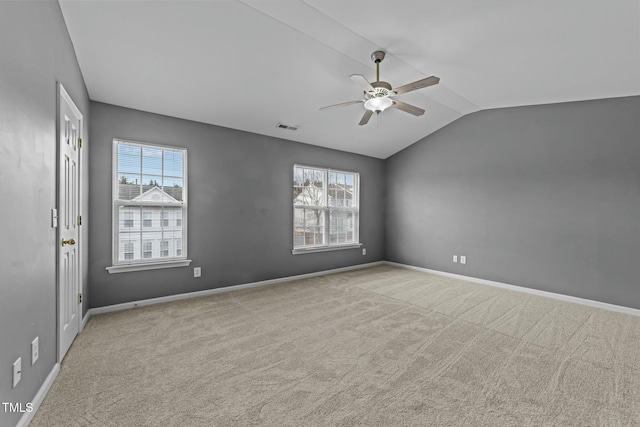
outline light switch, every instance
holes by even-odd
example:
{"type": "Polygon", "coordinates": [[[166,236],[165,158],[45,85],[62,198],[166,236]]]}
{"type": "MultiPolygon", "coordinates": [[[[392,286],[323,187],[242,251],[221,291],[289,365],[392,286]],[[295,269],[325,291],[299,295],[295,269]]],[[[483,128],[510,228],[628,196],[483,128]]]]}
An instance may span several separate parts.
{"type": "Polygon", "coordinates": [[[19,358],[14,362],[13,367],[13,388],[15,388],[20,381],[21,379],[22,368],[21,367],[21,358],[19,358]]]}

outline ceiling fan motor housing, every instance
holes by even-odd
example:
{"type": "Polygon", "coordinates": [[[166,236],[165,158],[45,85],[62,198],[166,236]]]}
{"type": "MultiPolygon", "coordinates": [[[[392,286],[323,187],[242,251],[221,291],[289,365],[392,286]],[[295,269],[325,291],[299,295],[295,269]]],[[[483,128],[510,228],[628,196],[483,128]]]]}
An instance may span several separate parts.
{"type": "Polygon", "coordinates": [[[385,52],[383,51],[376,51],[372,53],[371,58],[374,63],[377,63],[382,62],[385,56],[385,52]]]}
{"type": "Polygon", "coordinates": [[[392,88],[390,84],[386,82],[382,81],[371,82],[371,86],[373,86],[375,90],[373,93],[376,94],[373,96],[385,96],[392,95],[396,94],[392,91],[392,88]]]}

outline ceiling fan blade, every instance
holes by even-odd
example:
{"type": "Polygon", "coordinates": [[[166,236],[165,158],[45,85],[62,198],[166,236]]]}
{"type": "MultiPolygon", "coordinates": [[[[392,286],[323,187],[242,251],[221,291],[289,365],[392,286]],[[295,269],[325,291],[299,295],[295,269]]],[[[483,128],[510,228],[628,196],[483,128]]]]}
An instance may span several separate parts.
{"type": "Polygon", "coordinates": [[[440,79],[434,76],[432,76],[399,87],[392,90],[397,93],[395,94],[400,94],[405,93],[437,84],[440,79]]]}
{"type": "Polygon", "coordinates": [[[359,123],[359,125],[366,125],[371,117],[373,113],[374,112],[370,110],[366,110],[362,118],[359,123]]]}
{"type": "Polygon", "coordinates": [[[411,114],[415,116],[419,116],[424,114],[425,110],[406,103],[400,101],[394,100],[392,105],[390,106],[392,107],[411,114]]]}
{"type": "Polygon", "coordinates": [[[364,102],[364,100],[353,100],[355,101],[351,101],[337,104],[333,105],[327,106],[320,108],[320,111],[322,111],[337,108],[350,105],[364,102]]]}
{"type": "Polygon", "coordinates": [[[367,79],[363,76],[358,74],[354,74],[350,76],[350,79],[363,88],[368,92],[371,92],[375,90],[371,83],[367,81],[367,79]]]}

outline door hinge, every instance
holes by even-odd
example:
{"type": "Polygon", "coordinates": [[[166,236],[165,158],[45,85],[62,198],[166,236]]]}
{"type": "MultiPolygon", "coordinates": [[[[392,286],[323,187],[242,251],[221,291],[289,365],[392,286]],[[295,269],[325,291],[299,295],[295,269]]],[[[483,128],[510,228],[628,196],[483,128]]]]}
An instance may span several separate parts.
{"type": "Polygon", "coordinates": [[[77,219],[77,225],[80,226],[82,225],[82,217],[80,214],[77,219]]]}
{"type": "Polygon", "coordinates": [[[78,304],[81,304],[82,302],[82,294],[79,293],[78,296],[78,304]]]}
{"type": "Polygon", "coordinates": [[[78,144],[79,148],[82,148],[82,138],[78,138],[78,144]]]}

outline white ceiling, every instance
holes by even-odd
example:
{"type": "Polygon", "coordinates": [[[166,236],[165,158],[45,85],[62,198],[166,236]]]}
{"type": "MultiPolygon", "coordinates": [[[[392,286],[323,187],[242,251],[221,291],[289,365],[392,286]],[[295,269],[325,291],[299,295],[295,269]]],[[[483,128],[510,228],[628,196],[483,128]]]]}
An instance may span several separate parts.
{"type": "Polygon", "coordinates": [[[382,158],[391,155],[466,114],[483,109],[614,97],[640,95],[640,0],[482,0],[435,1],[431,0],[343,0],[141,1],[59,1],[92,100],[382,158]],[[370,61],[371,52],[381,49],[388,53],[381,65],[381,78],[395,87],[432,75],[441,77],[441,84],[397,97],[428,111],[419,118],[391,108],[361,127],[357,125],[364,111],[362,104],[321,112],[320,107],[361,98],[363,91],[347,77],[358,73],[375,82],[375,65],[370,61]],[[301,127],[296,132],[276,128],[278,122],[301,127]]]}

